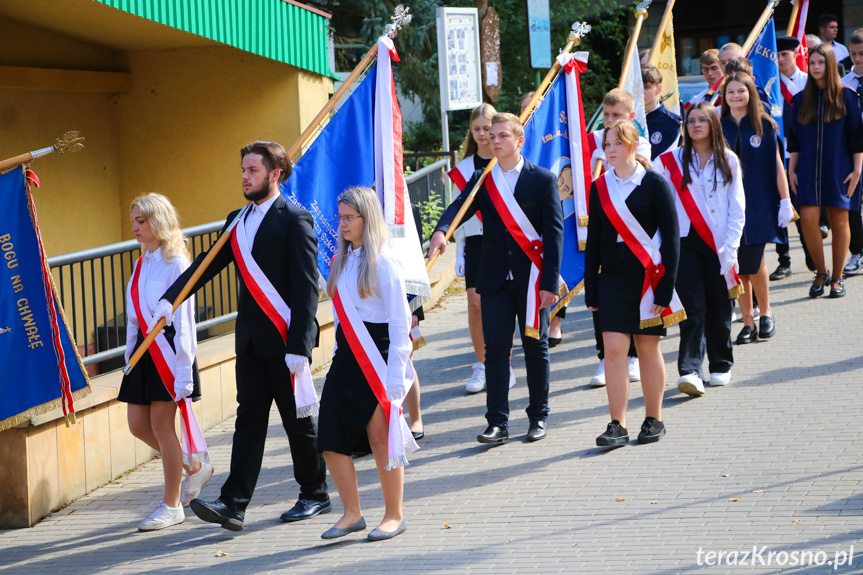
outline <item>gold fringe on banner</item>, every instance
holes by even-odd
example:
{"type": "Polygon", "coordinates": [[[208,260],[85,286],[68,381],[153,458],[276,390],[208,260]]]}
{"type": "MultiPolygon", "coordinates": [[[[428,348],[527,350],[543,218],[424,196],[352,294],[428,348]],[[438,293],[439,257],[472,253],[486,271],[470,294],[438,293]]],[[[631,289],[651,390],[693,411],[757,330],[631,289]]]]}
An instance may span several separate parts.
{"type": "Polygon", "coordinates": [[[664,323],[662,317],[654,317],[640,321],[639,329],[645,329],[651,327],[660,326],[664,323]]]}
{"type": "MultiPolygon", "coordinates": [[[[38,416],[43,415],[56,409],[62,409],[62,397],[58,398],[37,406],[35,406],[21,413],[1,421],[0,422],[0,432],[23,424],[38,416]]],[[[73,401],[78,401],[91,394],[91,389],[89,386],[76,391],[72,393],[73,401]]],[[[73,420],[72,423],[77,423],[77,420],[73,420]]]]}
{"type": "Polygon", "coordinates": [[[427,342],[424,336],[412,341],[413,349],[413,351],[416,351],[427,345],[427,342]]]}
{"type": "Polygon", "coordinates": [[[733,299],[738,297],[746,292],[742,284],[738,284],[728,290],[729,295],[729,299],[733,299]]]}
{"type": "Polygon", "coordinates": [[[559,311],[570,303],[570,302],[574,297],[582,292],[584,288],[584,282],[583,280],[578,284],[557,302],[550,312],[550,319],[556,316],[559,311]]]}
{"type": "Polygon", "coordinates": [[[586,249],[586,240],[580,240],[578,244],[578,250],[581,251],[585,251],[586,249]]]}
{"type": "Polygon", "coordinates": [[[588,224],[589,216],[578,216],[578,225],[581,226],[587,226],[588,224]]]}
{"type": "Polygon", "coordinates": [[[667,316],[663,317],[663,323],[666,328],[674,324],[684,321],[687,317],[685,310],[682,309],[667,316]]]}
{"type": "Polygon", "coordinates": [[[535,339],[540,339],[540,334],[538,329],[527,326],[525,328],[525,335],[528,337],[535,339]]]}

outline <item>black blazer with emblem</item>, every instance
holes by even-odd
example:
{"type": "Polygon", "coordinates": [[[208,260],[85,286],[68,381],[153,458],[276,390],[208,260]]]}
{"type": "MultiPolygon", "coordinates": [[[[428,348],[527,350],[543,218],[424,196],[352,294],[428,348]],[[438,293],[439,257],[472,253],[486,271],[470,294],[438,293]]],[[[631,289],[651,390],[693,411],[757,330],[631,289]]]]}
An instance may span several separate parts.
{"type": "MultiPolygon", "coordinates": [[[[310,357],[317,338],[316,314],[318,299],[317,241],[314,232],[312,215],[307,211],[290,205],[280,194],[266,213],[255,236],[251,255],[292,311],[286,344],[275,326],[259,306],[247,288],[240,274],[238,312],[236,323],[235,347],[237,355],[250,355],[272,357],[290,354],[310,357]]],[[[234,254],[229,241],[220,251],[195,285],[191,293],[197,291],[234,260],[234,254]]],[[[173,302],[185,284],[202,262],[206,254],[201,254],[164,294],[163,299],[173,302]]],[[[229,214],[223,232],[240,210],[235,210],[229,214]]]]}
{"type": "MultiPolygon", "coordinates": [[[[513,194],[518,204],[543,240],[543,268],[540,280],[540,290],[557,293],[563,246],[563,217],[556,175],[525,160],[513,194]]],[[[478,193],[478,201],[473,202],[462,221],[466,221],[480,209],[483,217],[483,231],[477,292],[481,294],[493,294],[501,288],[510,271],[518,285],[526,290],[529,281],[531,262],[516,242],[496,210],[484,184],[478,193]]],[[[482,172],[477,170],[460,194],[441,216],[435,231],[447,231],[456,214],[463,204],[482,172]]]]}

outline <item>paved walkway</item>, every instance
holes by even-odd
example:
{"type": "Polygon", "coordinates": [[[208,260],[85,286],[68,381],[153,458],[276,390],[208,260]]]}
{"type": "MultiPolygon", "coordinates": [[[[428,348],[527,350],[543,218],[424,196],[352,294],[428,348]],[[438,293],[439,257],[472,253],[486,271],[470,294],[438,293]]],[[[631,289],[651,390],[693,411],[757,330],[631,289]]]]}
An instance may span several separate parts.
{"type": "MultiPolygon", "coordinates": [[[[863,279],[850,279],[845,300],[810,300],[805,296],[812,276],[805,271],[799,244],[794,242],[794,277],[771,285],[779,334],[773,340],[737,348],[731,386],[711,389],[700,399],[680,395],[672,382],[666,389],[664,417],[670,433],[658,444],[609,450],[595,447],[594,440],[608,422],[606,392],[586,385],[595,367],[591,321],[578,297],[564,323],[565,342],[552,352],[552,408],[547,441],[525,443],[527,390],[521,349],[517,349],[513,361],[520,384],[512,390],[512,438],[502,447],[480,446],[474,438],[484,426],[484,394],[466,397],[463,387],[474,361],[464,318],[466,302],[463,291],[450,296],[423,323],[430,345],[415,354],[422,383],[426,438],[407,471],[405,510],[409,531],[391,542],[372,543],[357,535],[329,544],[318,536],[337,519],[342,506],[334,492],[335,512],[300,524],[281,524],[278,518],[297,494],[287,442],[276,417],[272,417],[264,466],[243,532],[236,535],[188,514],[184,525],[146,535],[134,531],[149,502],[161,497],[161,469],[158,459],[81,499],[29,529],[0,532],[0,571],[15,573],[384,573],[520,573],[524,572],[619,573],[757,572],[762,573],[863,573],[863,474],[861,408],[863,279]],[[853,547],[853,565],[832,565],[853,547]],[[722,552],[722,566],[712,564],[722,552]]],[[[218,473],[202,495],[214,499],[228,469],[233,421],[226,422],[207,434],[218,473]]],[[[365,517],[373,527],[384,510],[373,463],[370,457],[357,461],[365,517]]],[[[676,381],[677,329],[662,342],[670,382],[676,381]]],[[[644,410],[638,384],[632,388],[629,428],[637,432],[644,410]]]]}

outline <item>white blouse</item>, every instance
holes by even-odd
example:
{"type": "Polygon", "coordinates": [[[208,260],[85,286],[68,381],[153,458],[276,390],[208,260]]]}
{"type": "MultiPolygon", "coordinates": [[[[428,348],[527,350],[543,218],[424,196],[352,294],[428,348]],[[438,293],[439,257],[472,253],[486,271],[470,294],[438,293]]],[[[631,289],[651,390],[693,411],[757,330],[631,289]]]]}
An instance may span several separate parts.
{"type": "MultiPolygon", "coordinates": [[[[640,186],[647,171],[641,163],[636,162],[636,168],[632,175],[627,180],[622,180],[617,174],[613,167],[608,170],[608,171],[614,178],[625,202],[636,187],[640,186]]],[[[618,234],[616,242],[620,243],[624,241],[620,235],[618,234]]]]}
{"type": "MultiPolygon", "coordinates": [[[[726,149],[726,156],[732,172],[732,181],[724,184],[721,172],[716,171],[716,180],[714,184],[714,159],[712,155],[703,169],[699,169],[697,154],[693,153],[693,163],[689,166],[691,179],[698,182],[711,216],[716,226],[723,245],[731,247],[735,250],[739,247],[745,221],[745,197],[742,182],[740,164],[736,154],[726,149]]],[[[691,223],[677,193],[675,193],[675,201],[679,220],[680,238],[686,237],[690,232],[691,223]]],[[[662,162],[656,162],[655,166],[674,188],[670,175],[666,173],[662,162]]],[[[673,152],[678,159],[682,158],[683,148],[681,147],[673,152]]],[[[697,193],[691,189],[691,193],[697,193]]]]}
{"type": "MultiPolygon", "coordinates": [[[[168,262],[163,259],[161,247],[152,253],[145,249],[138,284],[139,294],[150,313],[154,313],[158,307],[158,302],[165,292],[184,271],[189,267],[190,263],[185,257],[179,256],[168,262]]],[[[183,302],[175,312],[173,318],[173,325],[176,331],[174,345],[176,352],[175,377],[178,382],[191,382],[193,365],[196,355],[195,295],[183,302]]],[[[127,332],[125,357],[126,361],[131,357],[136,343],[139,326],[131,293],[131,279],[126,290],[127,314],[127,332]]]]}
{"type": "MultiPolygon", "coordinates": [[[[413,347],[410,339],[411,313],[408,304],[403,271],[401,266],[389,249],[385,248],[379,253],[377,269],[377,282],[378,292],[366,298],[360,298],[357,288],[358,278],[359,257],[362,252],[362,246],[355,250],[348,248],[348,255],[345,267],[341,272],[345,283],[338,282],[342,285],[346,285],[351,299],[354,303],[359,316],[364,322],[388,324],[388,332],[390,341],[388,351],[386,384],[387,390],[404,388],[405,374],[413,347]]],[[[337,330],[339,319],[334,306],[333,313],[337,330]]]]}

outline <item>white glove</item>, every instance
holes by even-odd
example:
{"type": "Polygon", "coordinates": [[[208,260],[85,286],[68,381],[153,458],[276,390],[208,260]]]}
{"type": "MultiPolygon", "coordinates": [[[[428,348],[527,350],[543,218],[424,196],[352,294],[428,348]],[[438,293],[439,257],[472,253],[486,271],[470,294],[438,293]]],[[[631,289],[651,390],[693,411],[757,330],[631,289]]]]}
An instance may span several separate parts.
{"type": "Polygon", "coordinates": [[[738,261],[737,260],[737,249],[727,246],[723,246],[720,251],[720,255],[721,265],[720,274],[724,276],[727,273],[733,268],[737,268],[738,261]]]}
{"type": "Polygon", "coordinates": [[[456,256],[455,269],[455,273],[457,277],[464,277],[465,273],[465,259],[463,254],[459,254],[456,256]]]}
{"type": "Polygon", "coordinates": [[[596,168],[596,163],[602,161],[603,163],[606,159],[604,152],[598,148],[593,153],[591,159],[591,173],[595,172],[596,168]]]}
{"type": "Polygon", "coordinates": [[[290,354],[285,354],[285,362],[291,373],[295,375],[300,374],[305,370],[309,368],[308,357],[290,354]]]}
{"type": "Polygon", "coordinates": [[[779,227],[786,228],[791,221],[793,221],[794,216],[794,212],[790,198],[780,199],[778,215],[778,223],[779,227]]]}
{"type": "Polygon", "coordinates": [[[164,318],[166,326],[171,326],[173,322],[173,304],[165,299],[160,299],[153,314],[153,321],[155,326],[159,319],[164,318]]]}
{"type": "Polygon", "coordinates": [[[193,391],[193,381],[182,382],[184,381],[175,380],[174,389],[175,397],[174,399],[176,403],[190,396],[193,391]]]}

